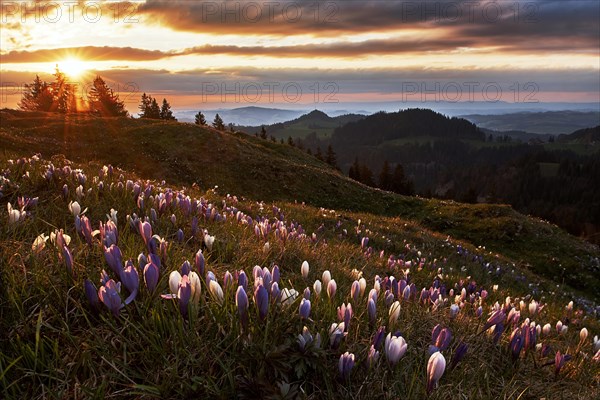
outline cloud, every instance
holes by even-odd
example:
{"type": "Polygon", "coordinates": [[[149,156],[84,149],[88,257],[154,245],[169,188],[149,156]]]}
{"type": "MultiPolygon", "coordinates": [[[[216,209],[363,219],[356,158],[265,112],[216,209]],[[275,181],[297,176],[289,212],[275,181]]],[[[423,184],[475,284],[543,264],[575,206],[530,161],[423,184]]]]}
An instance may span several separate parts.
{"type": "Polygon", "coordinates": [[[88,61],[101,61],[105,60],[124,61],[147,61],[156,60],[167,57],[169,53],[165,52],[128,47],[117,47],[105,46],[101,47],[95,46],[85,46],[83,47],[78,47],[51,49],[43,49],[28,51],[13,51],[0,55],[0,59],[2,63],[19,63],[50,62],[67,58],[74,57],[88,61]]]}
{"type": "Polygon", "coordinates": [[[341,37],[355,33],[396,31],[400,30],[415,29],[430,33],[443,28],[447,31],[447,47],[452,48],[454,42],[468,41],[473,46],[498,46],[511,51],[529,51],[537,45],[547,50],[597,51],[600,46],[598,16],[600,9],[600,3],[593,1],[557,1],[549,0],[502,2],[493,1],[441,0],[424,2],[391,0],[381,1],[295,1],[291,0],[242,2],[238,1],[170,1],[148,0],[137,8],[142,23],[166,25],[175,30],[220,34],[268,35],[283,37],[294,35],[310,35],[320,37],[341,37]]]}

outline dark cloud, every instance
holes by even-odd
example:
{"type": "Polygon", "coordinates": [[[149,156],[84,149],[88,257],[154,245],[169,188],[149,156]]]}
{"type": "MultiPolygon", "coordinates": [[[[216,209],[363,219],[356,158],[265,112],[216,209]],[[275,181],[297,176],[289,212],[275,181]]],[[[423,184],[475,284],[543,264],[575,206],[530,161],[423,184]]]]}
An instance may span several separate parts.
{"type": "Polygon", "coordinates": [[[376,1],[337,0],[333,1],[298,1],[290,0],[268,1],[169,1],[149,0],[138,7],[137,12],[144,23],[160,23],[177,30],[209,33],[284,36],[296,35],[339,36],[361,33],[408,29],[429,29],[444,28],[447,35],[447,48],[451,49],[455,41],[468,41],[472,47],[489,46],[498,46],[511,51],[529,51],[537,45],[548,51],[597,51],[600,46],[598,16],[600,12],[600,2],[587,0],[557,1],[550,0],[494,1],[447,0],[427,1],[400,1],[396,0],[376,1]]]}
{"type": "Polygon", "coordinates": [[[155,51],[129,47],[114,47],[106,46],[102,47],[92,46],[86,46],[82,47],[49,49],[43,49],[31,51],[13,51],[0,55],[0,61],[3,63],[17,63],[46,62],[59,60],[70,57],[76,57],[88,61],[117,60],[142,61],[147,61],[160,59],[169,56],[168,52],[155,51]]]}

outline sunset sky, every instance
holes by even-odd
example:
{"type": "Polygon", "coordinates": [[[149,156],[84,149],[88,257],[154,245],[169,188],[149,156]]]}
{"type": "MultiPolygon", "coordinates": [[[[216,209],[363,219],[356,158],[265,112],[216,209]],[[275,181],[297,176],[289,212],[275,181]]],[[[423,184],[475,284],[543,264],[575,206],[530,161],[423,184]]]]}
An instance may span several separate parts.
{"type": "Polygon", "coordinates": [[[97,74],[103,76],[128,104],[130,110],[134,109],[142,91],[170,99],[174,109],[229,108],[252,105],[288,108],[308,107],[317,108],[326,103],[367,103],[389,101],[502,101],[522,103],[530,101],[551,102],[600,102],[600,2],[595,0],[481,1],[268,1],[175,1],[101,2],[97,1],[21,2],[2,0],[0,47],[2,83],[2,107],[15,107],[20,97],[19,85],[32,81],[36,73],[48,81],[56,63],[83,87],[97,74]]]}

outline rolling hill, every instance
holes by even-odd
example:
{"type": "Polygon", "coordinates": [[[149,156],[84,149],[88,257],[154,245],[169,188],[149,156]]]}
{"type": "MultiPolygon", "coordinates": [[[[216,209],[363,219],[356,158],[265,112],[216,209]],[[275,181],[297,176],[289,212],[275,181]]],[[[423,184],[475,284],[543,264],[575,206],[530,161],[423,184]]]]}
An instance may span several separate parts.
{"type": "MultiPolygon", "coordinates": [[[[349,122],[357,121],[365,117],[359,114],[348,114],[331,117],[322,111],[314,110],[309,113],[303,115],[295,119],[288,121],[264,126],[268,134],[278,139],[286,139],[290,137],[293,139],[304,139],[311,136],[320,139],[328,139],[336,128],[344,125],[349,122]]],[[[236,129],[250,134],[261,133],[262,124],[257,126],[236,126],[236,129]]]]}
{"type": "Polygon", "coordinates": [[[489,204],[469,205],[452,202],[401,196],[360,185],[324,163],[296,148],[240,133],[219,132],[211,128],[182,123],[120,118],[101,118],[79,115],[63,115],[24,112],[4,109],[0,113],[0,144],[4,157],[14,157],[24,153],[40,153],[45,157],[61,154],[75,162],[84,163],[92,162],[110,164],[126,169],[143,178],[165,180],[170,183],[189,187],[193,185],[205,190],[217,187],[222,193],[234,193],[254,200],[298,202],[343,211],[364,212],[383,217],[396,217],[412,221],[423,229],[454,237],[477,246],[482,246],[512,261],[522,269],[536,274],[542,278],[563,281],[589,298],[598,298],[597,288],[600,283],[597,260],[600,255],[597,247],[569,235],[549,223],[517,213],[508,206],[489,204]]]}

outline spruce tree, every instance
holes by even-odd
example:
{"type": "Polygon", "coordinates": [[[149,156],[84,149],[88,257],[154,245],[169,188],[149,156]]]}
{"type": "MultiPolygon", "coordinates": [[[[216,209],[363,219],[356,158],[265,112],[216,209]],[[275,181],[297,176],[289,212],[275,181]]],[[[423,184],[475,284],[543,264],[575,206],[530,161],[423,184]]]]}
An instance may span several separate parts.
{"type": "Polygon", "coordinates": [[[53,97],[48,84],[40,79],[37,74],[32,84],[25,84],[25,89],[21,100],[19,103],[19,108],[23,110],[34,111],[50,111],[53,103],[53,97]]]}
{"type": "Polygon", "coordinates": [[[379,187],[384,190],[391,190],[392,188],[392,175],[390,166],[388,161],[386,160],[385,160],[381,171],[379,175],[379,187]]]}
{"type": "Polygon", "coordinates": [[[93,85],[88,94],[89,102],[89,107],[91,112],[103,116],[127,116],[128,114],[124,106],[124,102],[119,100],[119,96],[114,94],[113,90],[108,87],[103,79],[99,75],[93,80],[93,85]]]}
{"type": "Polygon", "coordinates": [[[200,111],[198,111],[198,112],[195,116],[195,124],[199,125],[204,126],[207,124],[204,114],[200,111]]]}
{"type": "Polygon", "coordinates": [[[329,144],[327,150],[326,157],[325,159],[326,163],[336,168],[337,168],[337,158],[332,146],[329,144]]]}
{"type": "Polygon", "coordinates": [[[214,128],[220,131],[224,131],[225,130],[225,126],[223,120],[217,113],[212,124],[214,128]]]}
{"type": "Polygon", "coordinates": [[[173,114],[171,108],[170,104],[167,102],[166,98],[163,98],[162,105],[159,114],[160,119],[167,120],[171,120],[176,121],[176,119],[173,114]]]}

